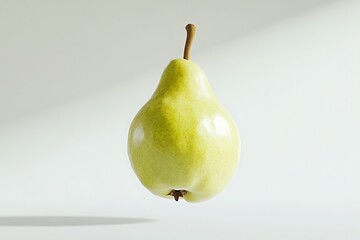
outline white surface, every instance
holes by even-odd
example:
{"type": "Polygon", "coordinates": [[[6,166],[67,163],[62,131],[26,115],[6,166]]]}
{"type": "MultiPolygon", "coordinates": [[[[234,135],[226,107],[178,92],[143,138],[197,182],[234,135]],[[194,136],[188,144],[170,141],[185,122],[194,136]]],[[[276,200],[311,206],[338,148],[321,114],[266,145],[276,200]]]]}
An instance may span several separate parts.
{"type": "Polygon", "coordinates": [[[121,0],[92,1],[76,0],[54,1],[38,0],[29,2],[22,0],[9,1],[1,0],[0,8],[0,123],[37,111],[42,111],[64,102],[70,102],[80,96],[122,81],[126,82],[142,73],[150,71],[175,57],[181,57],[185,38],[185,25],[190,22],[195,23],[198,27],[198,34],[193,51],[194,55],[220,43],[291,15],[334,0],[246,0],[196,1],[186,0],[178,1],[158,0],[154,1],[132,0],[121,0]]]}
{"type": "Polygon", "coordinates": [[[354,240],[360,238],[360,179],[359,175],[360,143],[360,79],[360,2],[354,1],[335,4],[291,19],[225,45],[210,49],[201,55],[193,55],[193,60],[202,66],[219,98],[237,122],[242,139],[242,151],[239,169],[229,185],[220,195],[204,203],[193,204],[171,201],[154,196],[141,186],[131,169],[126,152],[126,142],[128,127],[135,113],[151,95],[167,62],[147,74],[114,85],[109,89],[47,111],[0,125],[0,210],[0,239],[110,239],[262,239],[266,240],[311,239],[339,239],[354,240]],[[117,225],[107,224],[107,219],[68,219],[61,216],[117,217],[117,225]],[[26,218],[10,219],[5,216],[55,216],[52,218],[26,218]],[[138,218],[150,220],[136,222],[138,218]]]}

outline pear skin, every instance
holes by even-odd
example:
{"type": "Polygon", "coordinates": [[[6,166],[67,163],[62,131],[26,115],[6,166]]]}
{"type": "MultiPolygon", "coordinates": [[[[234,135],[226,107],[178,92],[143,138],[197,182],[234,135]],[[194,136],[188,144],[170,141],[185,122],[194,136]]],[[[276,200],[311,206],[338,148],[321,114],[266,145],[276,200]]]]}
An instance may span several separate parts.
{"type": "Polygon", "coordinates": [[[176,59],[171,61],[164,71],[156,90],[150,99],[139,111],[131,124],[128,137],[128,152],[132,168],[143,185],[154,194],[161,197],[178,199],[182,197],[189,202],[200,202],[211,198],[223,190],[233,175],[237,167],[240,150],[240,141],[237,127],[230,116],[219,102],[214,93],[203,70],[195,63],[186,59],[176,59]]]}

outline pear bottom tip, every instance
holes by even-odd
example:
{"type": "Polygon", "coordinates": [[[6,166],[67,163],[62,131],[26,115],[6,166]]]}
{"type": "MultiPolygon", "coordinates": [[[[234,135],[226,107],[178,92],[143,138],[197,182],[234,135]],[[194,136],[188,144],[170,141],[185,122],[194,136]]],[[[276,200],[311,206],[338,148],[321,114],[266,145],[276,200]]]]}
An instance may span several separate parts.
{"type": "Polygon", "coordinates": [[[173,189],[168,195],[170,195],[174,197],[175,201],[178,201],[180,197],[184,197],[184,195],[188,192],[185,190],[177,190],[173,189]]]}

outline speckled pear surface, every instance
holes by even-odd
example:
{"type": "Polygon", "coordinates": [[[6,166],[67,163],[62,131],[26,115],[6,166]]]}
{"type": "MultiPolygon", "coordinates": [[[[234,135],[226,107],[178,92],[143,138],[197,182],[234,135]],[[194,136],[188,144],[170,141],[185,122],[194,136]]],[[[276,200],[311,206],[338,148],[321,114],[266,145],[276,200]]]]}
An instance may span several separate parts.
{"type": "Polygon", "coordinates": [[[182,191],[184,199],[190,202],[196,202],[205,200],[214,196],[224,189],[236,169],[240,150],[240,142],[237,128],[230,116],[218,101],[203,70],[195,63],[189,60],[181,59],[176,59],[171,61],[163,73],[159,85],[149,101],[142,107],[135,117],[130,127],[128,138],[128,153],[133,169],[143,185],[153,193],[161,197],[174,198],[170,195],[173,190],[182,191]]]}

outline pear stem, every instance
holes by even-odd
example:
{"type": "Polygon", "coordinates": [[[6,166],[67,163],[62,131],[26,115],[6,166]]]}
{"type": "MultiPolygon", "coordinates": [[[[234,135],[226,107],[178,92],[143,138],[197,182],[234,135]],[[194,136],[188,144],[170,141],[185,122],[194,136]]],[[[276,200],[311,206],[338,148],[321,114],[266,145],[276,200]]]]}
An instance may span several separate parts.
{"type": "Polygon", "coordinates": [[[187,60],[191,59],[190,58],[190,52],[193,40],[195,35],[195,31],[196,31],[195,25],[191,24],[187,24],[185,28],[187,32],[187,36],[185,45],[183,58],[187,60]]]}

